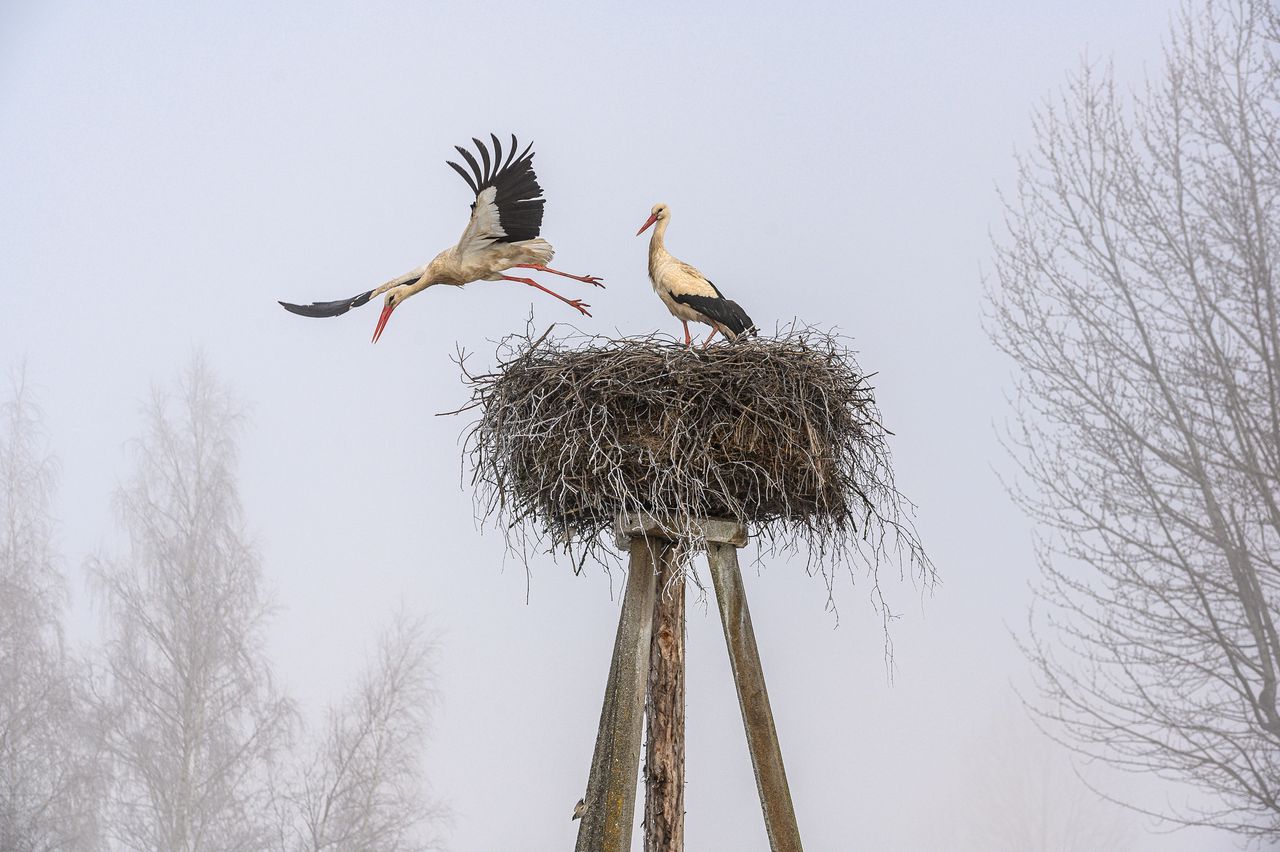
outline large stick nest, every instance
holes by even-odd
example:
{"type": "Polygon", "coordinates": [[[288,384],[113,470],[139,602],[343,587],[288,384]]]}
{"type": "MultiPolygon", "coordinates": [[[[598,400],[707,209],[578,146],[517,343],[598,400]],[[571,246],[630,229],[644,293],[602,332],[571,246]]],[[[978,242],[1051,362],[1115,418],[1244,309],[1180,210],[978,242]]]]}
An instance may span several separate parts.
{"type": "Polygon", "coordinates": [[[774,338],[755,337],[695,350],[662,338],[549,337],[550,328],[540,339],[518,334],[501,342],[495,372],[464,375],[481,416],[466,438],[480,515],[503,523],[523,541],[535,540],[581,557],[612,548],[611,530],[620,512],[646,511],[674,518],[719,517],[748,523],[751,533],[787,550],[803,548],[812,561],[859,554],[874,568],[892,550],[931,577],[931,569],[910,521],[910,505],[895,488],[886,436],[870,385],[841,337],[811,329],[789,330],[774,338]]]}

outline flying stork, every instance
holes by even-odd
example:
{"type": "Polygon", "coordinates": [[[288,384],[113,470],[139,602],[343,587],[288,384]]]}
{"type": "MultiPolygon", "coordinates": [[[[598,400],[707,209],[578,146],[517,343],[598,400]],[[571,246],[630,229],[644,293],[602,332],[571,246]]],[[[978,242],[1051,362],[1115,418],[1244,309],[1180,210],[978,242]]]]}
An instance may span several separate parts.
{"type": "Polygon", "coordinates": [[[460,175],[475,195],[469,222],[457,244],[439,253],[433,260],[364,293],[346,299],[302,305],[279,302],[287,311],[307,317],[336,317],[386,292],[385,302],[372,339],[376,344],[395,308],[411,296],[433,285],[461,286],[478,280],[519,282],[546,292],[588,316],[590,305],[578,299],[570,300],[527,277],[505,275],[506,271],[515,268],[546,272],[603,287],[600,277],[573,275],[547,267],[555,252],[551,244],[539,236],[545,202],[532,165],[532,144],[517,156],[518,144],[513,134],[508,156],[504,164],[502,143],[492,133],[493,156],[483,142],[473,138],[481,162],[466,148],[454,146],[470,168],[470,173],[455,162],[445,161],[460,175]]]}
{"type": "Polygon", "coordinates": [[[715,285],[696,268],[672,256],[665,247],[664,240],[671,213],[668,205],[659,202],[653,206],[650,216],[636,234],[638,236],[656,223],[649,245],[649,275],[655,291],[675,317],[683,323],[686,346],[693,345],[688,322],[693,321],[712,326],[712,331],[703,344],[704,349],[718,332],[731,340],[755,331],[754,322],[736,302],[726,299],[715,285]]]}

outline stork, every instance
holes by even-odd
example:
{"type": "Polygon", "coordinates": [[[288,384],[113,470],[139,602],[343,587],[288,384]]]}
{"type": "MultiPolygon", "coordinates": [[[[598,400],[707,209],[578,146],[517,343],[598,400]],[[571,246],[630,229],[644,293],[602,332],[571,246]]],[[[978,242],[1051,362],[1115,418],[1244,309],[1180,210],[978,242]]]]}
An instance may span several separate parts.
{"type": "Polygon", "coordinates": [[[482,141],[472,138],[482,163],[467,149],[454,146],[470,169],[470,173],[454,161],[445,161],[462,177],[475,196],[469,222],[457,244],[439,253],[434,259],[371,290],[346,299],[302,305],[280,302],[287,311],[307,317],[336,317],[385,293],[384,306],[371,340],[376,344],[395,308],[410,297],[434,285],[462,286],[475,281],[507,281],[525,284],[549,294],[588,316],[590,305],[579,299],[568,299],[528,277],[503,274],[510,269],[527,269],[553,274],[603,287],[601,279],[594,276],[577,276],[547,267],[555,252],[551,244],[539,236],[545,202],[532,165],[531,144],[520,155],[514,134],[508,156],[504,164],[502,144],[492,133],[493,156],[482,141]]]}
{"type": "Polygon", "coordinates": [[[676,258],[666,250],[664,240],[667,227],[670,220],[670,207],[659,202],[653,206],[650,216],[636,234],[638,236],[656,223],[649,245],[649,275],[656,293],[666,305],[672,315],[681,320],[684,328],[685,345],[693,346],[688,324],[692,320],[711,326],[713,330],[703,343],[704,349],[718,332],[731,340],[755,331],[754,322],[736,302],[726,299],[716,286],[696,268],[676,258]]]}

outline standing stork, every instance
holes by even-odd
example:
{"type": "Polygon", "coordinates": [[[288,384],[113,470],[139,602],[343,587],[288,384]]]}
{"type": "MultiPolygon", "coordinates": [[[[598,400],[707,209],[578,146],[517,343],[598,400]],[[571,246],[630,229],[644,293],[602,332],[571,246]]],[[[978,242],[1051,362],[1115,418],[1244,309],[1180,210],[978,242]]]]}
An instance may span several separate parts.
{"type": "Polygon", "coordinates": [[[637,232],[637,236],[656,223],[649,245],[649,274],[655,291],[673,315],[683,323],[686,346],[693,345],[688,322],[693,321],[712,326],[712,331],[703,344],[704,349],[718,332],[731,340],[755,331],[754,322],[736,302],[726,299],[715,285],[696,268],[676,258],[667,251],[664,242],[665,234],[670,218],[670,209],[668,205],[661,203],[653,205],[650,216],[637,232]]]}
{"type": "Polygon", "coordinates": [[[469,222],[457,244],[439,253],[433,260],[366,292],[350,298],[304,305],[279,302],[289,312],[310,317],[336,317],[386,292],[386,299],[372,339],[376,344],[395,308],[409,297],[433,285],[461,286],[479,280],[520,282],[548,293],[589,317],[589,305],[578,299],[568,299],[527,277],[504,275],[509,268],[529,269],[553,274],[604,287],[596,276],[577,276],[547,267],[555,252],[551,244],[539,236],[545,202],[532,165],[531,144],[517,156],[518,145],[514,134],[505,164],[501,142],[492,133],[493,153],[479,140],[473,137],[482,165],[470,151],[460,146],[454,146],[470,168],[470,174],[455,162],[446,161],[463,179],[475,195],[469,222]]]}

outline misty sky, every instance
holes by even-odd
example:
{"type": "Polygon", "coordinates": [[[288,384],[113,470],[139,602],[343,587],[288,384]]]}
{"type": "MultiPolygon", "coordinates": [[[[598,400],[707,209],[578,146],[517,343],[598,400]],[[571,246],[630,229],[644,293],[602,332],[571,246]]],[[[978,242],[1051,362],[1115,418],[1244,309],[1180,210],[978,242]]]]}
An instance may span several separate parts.
{"type": "MultiPolygon", "coordinates": [[[[646,281],[645,240],[633,236],[655,201],[672,206],[668,248],[699,267],[767,329],[795,318],[848,333],[876,382],[902,489],[919,505],[918,526],[943,581],[931,597],[907,582],[895,588],[897,677],[886,682],[880,626],[863,579],[840,581],[838,629],[821,580],[776,559],[746,579],[802,834],[810,850],[940,850],[998,782],[983,755],[1006,731],[1026,668],[1009,634],[1023,625],[1035,570],[1030,525],[1009,503],[992,469],[1008,469],[995,437],[1009,370],[980,330],[983,268],[1002,215],[996,187],[1012,188],[1014,151],[1030,142],[1029,113],[1083,57],[1109,59],[1132,86],[1158,67],[1172,2],[858,4],[464,3],[293,5],[6,3],[0,9],[0,269],[0,369],[26,363],[61,467],[59,543],[74,594],[72,635],[89,642],[99,622],[80,580],[83,557],[119,549],[109,496],[128,471],[127,441],[141,430],[140,401],[153,383],[169,383],[196,347],[253,411],[242,447],[242,496],[279,609],[270,641],[279,678],[313,715],[345,687],[380,625],[398,604],[429,617],[442,638],[438,683],[444,698],[428,753],[428,776],[454,813],[453,850],[570,849],[576,826],[568,817],[585,784],[616,619],[620,576],[535,559],[530,579],[493,530],[477,530],[458,443],[468,419],[438,416],[466,399],[450,357],[459,345],[490,364],[494,340],[534,319],[608,333],[680,332],[646,281]],[[445,162],[455,144],[492,131],[533,141],[547,202],[543,234],[557,247],[556,268],[604,276],[607,291],[566,282],[560,291],[589,299],[593,320],[520,285],[489,283],[429,290],[397,311],[377,347],[370,345],[377,305],[328,321],[287,315],[275,302],[348,297],[427,260],[460,236],[471,196],[445,162]]],[[[689,615],[688,849],[767,849],[716,610],[695,603],[689,615]]],[[[1134,850],[1231,849],[1215,834],[1135,837],[1134,850]]],[[[1187,795],[1151,785],[1151,796],[1187,795]]]]}

